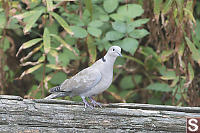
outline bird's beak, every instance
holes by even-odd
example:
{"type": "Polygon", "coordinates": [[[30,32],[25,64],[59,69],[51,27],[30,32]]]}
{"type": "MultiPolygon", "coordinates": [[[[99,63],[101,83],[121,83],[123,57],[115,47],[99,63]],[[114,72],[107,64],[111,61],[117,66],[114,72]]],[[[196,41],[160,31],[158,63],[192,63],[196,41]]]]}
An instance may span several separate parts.
{"type": "Polygon", "coordinates": [[[122,56],[122,54],[117,52],[118,53],[121,58],[122,56]]]}

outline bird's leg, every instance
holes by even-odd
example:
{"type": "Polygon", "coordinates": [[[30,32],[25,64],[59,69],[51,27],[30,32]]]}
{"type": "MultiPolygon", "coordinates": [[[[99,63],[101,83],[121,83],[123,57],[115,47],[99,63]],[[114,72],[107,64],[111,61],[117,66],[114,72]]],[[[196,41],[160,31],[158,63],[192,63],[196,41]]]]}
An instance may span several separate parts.
{"type": "Polygon", "coordinates": [[[95,101],[92,97],[91,95],[90,97],[88,97],[95,108],[96,104],[97,105],[102,108],[102,107],[101,103],[95,101]]]}
{"type": "Polygon", "coordinates": [[[83,95],[82,97],[81,95],[82,100],[84,104],[85,108],[90,107],[92,109],[94,108],[90,105],[89,104],[83,95]]]}

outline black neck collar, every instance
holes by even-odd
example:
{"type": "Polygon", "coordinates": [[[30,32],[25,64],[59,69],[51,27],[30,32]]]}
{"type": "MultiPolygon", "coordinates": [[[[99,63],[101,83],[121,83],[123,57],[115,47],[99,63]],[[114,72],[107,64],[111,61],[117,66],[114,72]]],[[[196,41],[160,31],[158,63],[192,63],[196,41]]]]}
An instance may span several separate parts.
{"type": "Polygon", "coordinates": [[[103,57],[102,56],[102,61],[105,62],[106,62],[105,58],[103,57]]]}

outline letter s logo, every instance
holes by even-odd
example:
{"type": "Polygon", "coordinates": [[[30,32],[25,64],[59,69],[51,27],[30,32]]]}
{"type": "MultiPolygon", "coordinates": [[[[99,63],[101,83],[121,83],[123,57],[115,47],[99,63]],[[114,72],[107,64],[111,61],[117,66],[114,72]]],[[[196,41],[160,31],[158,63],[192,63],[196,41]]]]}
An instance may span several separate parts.
{"type": "Polygon", "coordinates": [[[192,132],[196,132],[198,129],[198,124],[197,126],[198,120],[196,119],[192,119],[194,118],[188,120],[188,130],[192,132]]]}

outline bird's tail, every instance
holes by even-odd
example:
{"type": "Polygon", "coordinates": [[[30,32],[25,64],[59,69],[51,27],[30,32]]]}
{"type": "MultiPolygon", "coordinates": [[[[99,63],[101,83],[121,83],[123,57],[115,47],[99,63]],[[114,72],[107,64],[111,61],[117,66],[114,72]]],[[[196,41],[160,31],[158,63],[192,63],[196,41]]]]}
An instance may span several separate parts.
{"type": "Polygon", "coordinates": [[[54,94],[51,94],[48,96],[43,99],[51,99],[56,98],[58,94],[56,93],[52,93],[54,94]]]}
{"type": "Polygon", "coordinates": [[[51,93],[60,92],[60,86],[56,86],[56,87],[51,88],[49,92],[51,93]]]}
{"type": "Polygon", "coordinates": [[[60,90],[60,86],[56,86],[56,87],[51,88],[49,92],[51,93],[53,93],[48,96],[43,99],[53,99],[59,97],[63,97],[69,95],[68,92],[63,92],[60,90]]]}
{"type": "Polygon", "coordinates": [[[44,98],[45,99],[53,99],[59,97],[63,97],[68,96],[68,93],[64,92],[56,92],[58,93],[54,93],[44,98]]]}

